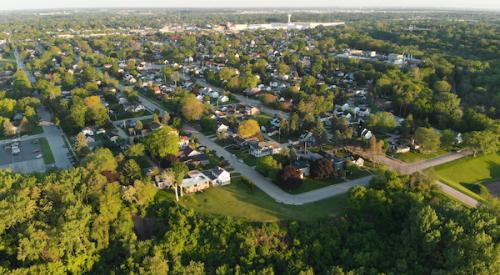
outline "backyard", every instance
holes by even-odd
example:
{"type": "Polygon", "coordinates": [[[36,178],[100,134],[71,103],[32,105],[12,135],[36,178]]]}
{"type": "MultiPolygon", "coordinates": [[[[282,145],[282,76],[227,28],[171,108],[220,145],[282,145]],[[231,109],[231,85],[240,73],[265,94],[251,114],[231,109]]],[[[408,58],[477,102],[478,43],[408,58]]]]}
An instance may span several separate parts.
{"type": "MultiPolygon", "coordinates": [[[[341,195],[317,202],[309,204],[298,206],[287,205],[278,203],[262,191],[255,186],[244,182],[241,177],[232,178],[232,183],[224,187],[212,187],[202,193],[187,195],[180,199],[180,205],[202,213],[221,215],[243,218],[252,221],[267,222],[271,222],[283,220],[292,220],[312,221],[320,218],[337,215],[343,212],[347,205],[347,195],[341,195]]],[[[175,200],[175,195],[170,190],[158,191],[157,198],[159,201],[166,200],[175,200]]]]}

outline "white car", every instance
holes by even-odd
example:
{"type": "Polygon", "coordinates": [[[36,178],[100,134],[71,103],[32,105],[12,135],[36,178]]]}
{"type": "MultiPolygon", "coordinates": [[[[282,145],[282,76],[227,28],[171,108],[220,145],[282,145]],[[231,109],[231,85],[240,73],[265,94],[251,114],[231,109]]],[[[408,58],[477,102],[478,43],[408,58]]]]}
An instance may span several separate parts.
{"type": "Polygon", "coordinates": [[[42,154],[39,154],[34,157],[37,159],[38,159],[42,158],[42,154]]]}
{"type": "Polygon", "coordinates": [[[19,154],[21,151],[19,147],[12,147],[11,150],[12,150],[12,154],[15,155],[19,154]]]}

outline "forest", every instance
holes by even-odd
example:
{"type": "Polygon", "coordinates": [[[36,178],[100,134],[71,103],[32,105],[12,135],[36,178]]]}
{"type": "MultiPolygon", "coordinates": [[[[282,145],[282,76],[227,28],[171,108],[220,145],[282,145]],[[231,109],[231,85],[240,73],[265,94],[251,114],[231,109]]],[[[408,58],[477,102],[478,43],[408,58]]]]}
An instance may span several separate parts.
{"type": "Polygon", "coordinates": [[[308,223],[290,220],[277,223],[252,223],[237,218],[203,215],[182,207],[171,201],[159,203],[155,198],[156,190],[146,178],[141,176],[132,183],[121,178],[121,165],[105,148],[89,155],[82,167],[36,175],[23,175],[0,170],[0,272],[6,274],[58,274],[62,273],[117,274],[133,273],[146,274],[375,274],[383,273],[405,274],[493,274],[500,268],[498,206],[486,205],[476,209],[467,208],[440,195],[425,176],[401,176],[391,171],[380,171],[368,187],[356,187],[349,192],[347,210],[339,216],[308,223]]]}

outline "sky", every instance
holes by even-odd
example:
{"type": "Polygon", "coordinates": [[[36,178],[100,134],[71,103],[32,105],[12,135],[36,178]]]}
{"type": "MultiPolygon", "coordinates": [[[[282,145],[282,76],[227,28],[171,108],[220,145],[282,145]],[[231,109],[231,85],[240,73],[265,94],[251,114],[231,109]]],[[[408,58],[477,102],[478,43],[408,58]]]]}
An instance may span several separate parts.
{"type": "Polygon", "coordinates": [[[189,7],[193,8],[200,7],[307,7],[401,7],[427,7],[442,8],[467,9],[500,10],[500,0],[410,0],[351,0],[347,1],[343,0],[241,0],[16,0],[13,1],[7,0],[0,4],[0,10],[50,9],[61,8],[90,8],[113,7],[189,7]]]}

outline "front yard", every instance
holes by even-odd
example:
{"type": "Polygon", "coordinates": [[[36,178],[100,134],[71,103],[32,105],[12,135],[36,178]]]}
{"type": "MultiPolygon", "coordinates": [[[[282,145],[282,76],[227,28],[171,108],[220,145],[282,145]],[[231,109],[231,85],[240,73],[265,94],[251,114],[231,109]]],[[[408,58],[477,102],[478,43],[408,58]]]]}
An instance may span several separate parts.
{"type": "MultiPolygon", "coordinates": [[[[251,221],[264,222],[272,222],[286,220],[314,221],[322,218],[335,216],[341,214],[347,206],[347,195],[341,195],[317,202],[299,206],[287,205],[275,202],[272,198],[256,187],[243,181],[241,177],[233,175],[232,184],[222,187],[212,187],[201,193],[187,195],[181,198],[179,204],[184,207],[188,208],[201,213],[235,217],[251,221]]],[[[160,190],[157,195],[157,199],[159,202],[167,200],[175,200],[175,195],[169,190],[160,190]]]]}

